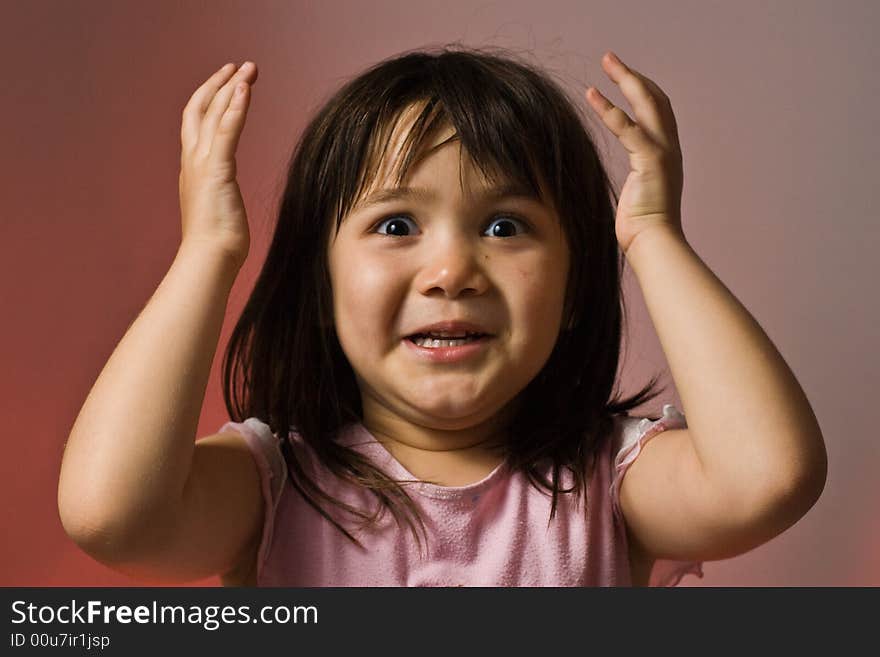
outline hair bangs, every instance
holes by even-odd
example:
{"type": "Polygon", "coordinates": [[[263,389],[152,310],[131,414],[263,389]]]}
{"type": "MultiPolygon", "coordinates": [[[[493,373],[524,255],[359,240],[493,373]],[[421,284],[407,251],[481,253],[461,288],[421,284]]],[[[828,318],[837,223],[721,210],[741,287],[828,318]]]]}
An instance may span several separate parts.
{"type": "Polygon", "coordinates": [[[512,183],[528,191],[545,204],[556,209],[558,192],[550,188],[546,181],[556,178],[558,158],[552,140],[550,148],[536,146],[546,142],[548,136],[534,110],[540,103],[538,98],[525,99],[508,89],[498,87],[500,82],[491,77],[471,75],[435,66],[410,94],[395,94],[393,87],[376,95],[392,100],[375,109],[370,131],[362,135],[361,146],[355,145],[354,150],[363,153],[358,169],[357,179],[339,205],[335,223],[337,233],[345,217],[364,199],[371,189],[379,188],[391,179],[394,187],[402,186],[412,166],[435,150],[452,141],[460,141],[459,176],[463,188],[463,160],[468,158],[489,186],[512,183]],[[428,149],[425,144],[445,128],[452,128],[453,135],[428,149]]]}

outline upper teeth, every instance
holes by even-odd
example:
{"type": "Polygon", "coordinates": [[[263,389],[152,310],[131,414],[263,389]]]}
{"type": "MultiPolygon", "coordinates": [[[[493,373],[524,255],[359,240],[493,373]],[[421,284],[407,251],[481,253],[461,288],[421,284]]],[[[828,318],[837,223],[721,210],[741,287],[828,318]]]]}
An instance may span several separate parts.
{"type": "Polygon", "coordinates": [[[455,338],[461,338],[472,337],[478,334],[472,332],[468,332],[465,334],[454,334],[446,332],[432,332],[427,334],[428,336],[441,339],[446,338],[452,339],[455,338]]]}
{"type": "Polygon", "coordinates": [[[475,338],[446,339],[426,337],[419,337],[417,336],[412,339],[414,343],[422,347],[452,347],[461,346],[472,342],[475,338]]]}

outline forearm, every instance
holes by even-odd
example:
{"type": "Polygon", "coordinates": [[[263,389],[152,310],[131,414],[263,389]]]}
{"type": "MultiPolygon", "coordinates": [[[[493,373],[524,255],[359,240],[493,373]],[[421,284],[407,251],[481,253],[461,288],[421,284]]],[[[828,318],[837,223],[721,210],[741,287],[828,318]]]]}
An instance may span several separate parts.
{"type": "Polygon", "coordinates": [[[152,522],[166,505],[181,494],[191,466],[198,421],[229,294],[238,266],[209,249],[183,245],[157,290],[117,346],[91,390],[73,426],[64,451],[58,493],[59,510],[68,533],[95,532],[110,541],[122,540],[144,522],[152,522]]]}
{"type": "Polygon", "coordinates": [[[661,227],[637,235],[626,255],[640,285],[686,414],[690,435],[708,479],[727,490],[745,496],[774,494],[796,486],[824,486],[826,455],[820,428],[807,398],[787,364],[756,321],[702,261],[680,233],[661,227]]]}

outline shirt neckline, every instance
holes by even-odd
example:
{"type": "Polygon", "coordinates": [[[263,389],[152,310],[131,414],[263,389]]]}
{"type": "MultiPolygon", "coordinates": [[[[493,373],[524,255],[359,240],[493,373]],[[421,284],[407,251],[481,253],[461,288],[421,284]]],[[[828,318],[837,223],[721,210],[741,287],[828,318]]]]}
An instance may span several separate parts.
{"type": "MultiPolygon", "coordinates": [[[[344,441],[346,445],[368,454],[376,464],[395,479],[418,480],[418,478],[406,469],[376,437],[360,421],[350,425],[344,433],[344,441]]],[[[490,473],[480,480],[464,486],[445,486],[423,481],[405,485],[405,490],[414,490],[424,496],[440,499],[465,499],[480,495],[502,478],[508,469],[509,457],[505,457],[490,473]]]]}

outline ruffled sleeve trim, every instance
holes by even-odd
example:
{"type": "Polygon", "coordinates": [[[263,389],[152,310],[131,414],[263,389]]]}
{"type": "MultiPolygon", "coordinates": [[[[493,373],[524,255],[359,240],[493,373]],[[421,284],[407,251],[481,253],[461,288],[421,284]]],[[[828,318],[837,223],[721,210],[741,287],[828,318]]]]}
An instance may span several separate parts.
{"type": "MultiPolygon", "coordinates": [[[[623,528],[625,520],[620,505],[619,496],[620,486],[625,473],[641,452],[643,445],[653,437],[668,429],[687,429],[686,417],[674,406],[666,403],[663,408],[663,416],[656,421],[646,417],[637,422],[635,418],[623,418],[621,443],[614,460],[610,492],[613,512],[623,528]]],[[[692,574],[702,578],[704,574],[702,568],[703,561],[674,560],[660,559],[655,561],[649,579],[649,586],[664,587],[676,586],[685,575],[692,574]]]]}
{"type": "Polygon", "coordinates": [[[274,526],[274,520],[287,475],[287,467],[281,451],[278,439],[271,431],[269,426],[257,418],[252,417],[240,422],[226,422],[217,432],[236,431],[244,437],[256,463],[260,476],[262,496],[265,510],[262,533],[257,555],[257,583],[261,578],[262,570],[271,544],[274,526]]]}

